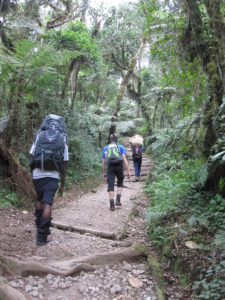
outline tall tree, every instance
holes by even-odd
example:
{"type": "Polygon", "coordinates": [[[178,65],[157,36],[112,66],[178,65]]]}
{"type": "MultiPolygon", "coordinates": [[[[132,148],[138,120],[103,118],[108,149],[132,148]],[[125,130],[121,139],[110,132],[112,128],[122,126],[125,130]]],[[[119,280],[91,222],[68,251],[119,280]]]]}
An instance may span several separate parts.
{"type": "Polygon", "coordinates": [[[117,94],[116,103],[116,108],[114,114],[115,117],[117,117],[120,109],[120,104],[124,94],[125,89],[128,83],[129,78],[130,78],[134,71],[136,64],[138,60],[142,55],[144,48],[146,44],[146,39],[144,38],[137,52],[134,57],[133,56],[129,64],[128,69],[123,77],[117,94]]]}
{"type": "MultiPolygon", "coordinates": [[[[225,25],[224,18],[222,14],[222,9],[223,1],[219,0],[213,1],[204,0],[205,11],[201,9],[201,4],[199,1],[185,0],[185,6],[187,10],[188,20],[188,26],[184,36],[184,40],[188,46],[188,44],[194,46],[187,49],[193,58],[197,55],[201,55],[204,69],[208,77],[208,89],[209,99],[205,108],[204,117],[204,124],[206,127],[205,144],[205,149],[204,154],[208,157],[217,141],[217,131],[214,125],[215,119],[219,111],[219,108],[223,101],[223,96],[225,93],[225,62],[224,58],[225,48],[225,25]],[[206,24],[205,20],[209,21],[206,24]]],[[[209,164],[208,176],[204,188],[210,190],[217,191],[221,177],[225,178],[224,166],[219,160],[217,163],[209,164]]]]}
{"type": "Polygon", "coordinates": [[[201,3],[198,1],[187,0],[184,2],[188,18],[188,23],[183,39],[184,46],[190,55],[191,60],[192,59],[200,54],[203,62],[203,66],[208,76],[209,94],[209,99],[207,107],[206,105],[205,118],[206,133],[205,140],[205,152],[206,156],[209,155],[211,148],[215,142],[216,138],[215,133],[212,126],[213,118],[222,102],[222,98],[225,90],[224,79],[224,74],[225,64],[224,60],[225,42],[225,26],[224,19],[221,12],[222,0],[210,1],[207,0],[203,1],[208,15],[206,17],[200,8],[201,3]],[[207,17],[208,23],[204,24],[207,17]]]}

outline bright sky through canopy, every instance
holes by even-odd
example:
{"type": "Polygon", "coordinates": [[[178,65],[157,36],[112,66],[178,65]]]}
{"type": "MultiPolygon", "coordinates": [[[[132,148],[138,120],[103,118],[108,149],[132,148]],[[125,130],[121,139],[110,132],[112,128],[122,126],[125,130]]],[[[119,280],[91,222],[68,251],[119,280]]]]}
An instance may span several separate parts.
{"type": "Polygon", "coordinates": [[[102,3],[103,5],[103,6],[107,7],[114,6],[118,6],[120,4],[136,3],[139,1],[137,0],[91,0],[90,2],[92,6],[97,7],[99,7],[102,3]]]}

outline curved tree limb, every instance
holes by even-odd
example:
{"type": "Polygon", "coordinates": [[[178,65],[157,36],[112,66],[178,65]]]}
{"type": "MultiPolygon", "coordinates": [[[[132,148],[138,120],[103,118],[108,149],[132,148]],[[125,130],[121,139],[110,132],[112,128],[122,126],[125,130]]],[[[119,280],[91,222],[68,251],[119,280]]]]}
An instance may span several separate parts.
{"type": "Polygon", "coordinates": [[[119,88],[117,95],[116,102],[116,108],[114,114],[115,117],[117,117],[120,109],[120,104],[123,97],[128,80],[131,75],[134,71],[137,61],[141,56],[143,52],[144,48],[146,44],[146,39],[144,38],[135,56],[133,57],[132,58],[129,64],[128,69],[124,76],[123,75],[122,81],[119,88]]]}
{"type": "Polygon", "coordinates": [[[96,266],[99,266],[111,264],[116,264],[120,263],[125,260],[128,261],[133,261],[146,256],[145,249],[138,249],[134,247],[131,247],[124,249],[96,255],[85,257],[78,257],[66,260],[49,262],[49,264],[38,263],[33,261],[29,261],[23,262],[10,257],[0,256],[0,271],[8,273],[12,273],[19,276],[40,275],[45,275],[49,274],[65,276],[70,276],[78,274],[82,271],[92,271],[96,269],[96,266]]]}

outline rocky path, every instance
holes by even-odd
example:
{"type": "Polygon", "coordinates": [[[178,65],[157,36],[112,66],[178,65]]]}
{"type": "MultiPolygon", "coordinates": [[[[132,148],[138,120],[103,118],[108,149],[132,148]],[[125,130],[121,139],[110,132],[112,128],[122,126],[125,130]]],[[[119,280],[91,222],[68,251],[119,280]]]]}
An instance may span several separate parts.
{"type": "Polygon", "coordinates": [[[0,270],[2,276],[0,280],[0,300],[2,291],[8,295],[6,299],[11,299],[80,300],[152,300],[157,299],[156,286],[146,262],[145,250],[141,245],[146,239],[145,208],[147,204],[146,199],[142,198],[141,191],[145,179],[151,168],[151,161],[145,156],[143,162],[141,182],[135,182],[130,151],[127,147],[132,174],[131,178],[125,180],[122,198],[122,207],[117,209],[113,212],[109,210],[108,197],[105,184],[87,193],[74,196],[74,191],[70,191],[61,199],[56,199],[53,214],[53,226],[48,244],[41,247],[35,246],[35,228],[33,222],[34,217],[31,213],[12,209],[5,216],[6,211],[0,210],[1,225],[0,256],[1,265],[0,270]]]}

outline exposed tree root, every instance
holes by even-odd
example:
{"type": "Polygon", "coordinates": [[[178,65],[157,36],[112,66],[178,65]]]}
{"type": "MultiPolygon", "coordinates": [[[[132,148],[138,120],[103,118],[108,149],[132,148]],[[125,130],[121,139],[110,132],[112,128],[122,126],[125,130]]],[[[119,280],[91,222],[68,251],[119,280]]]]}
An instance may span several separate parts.
{"type": "Polygon", "coordinates": [[[26,300],[26,298],[17,290],[11,287],[8,283],[4,278],[0,277],[0,299],[3,300],[26,300]]]}
{"type": "Polygon", "coordinates": [[[0,256],[0,270],[4,273],[12,273],[15,275],[19,276],[40,275],[38,276],[49,274],[64,276],[70,276],[78,274],[82,271],[86,272],[95,270],[97,266],[109,264],[116,264],[125,260],[126,261],[136,260],[140,258],[145,256],[145,251],[142,249],[135,249],[134,246],[126,249],[115,251],[104,254],[100,254],[87,257],[80,257],[62,261],[55,261],[47,263],[43,262],[44,263],[28,262],[22,262],[9,257],[0,256]]]}
{"type": "Polygon", "coordinates": [[[53,222],[52,221],[51,226],[56,228],[59,229],[72,232],[77,232],[82,234],[89,233],[93,235],[98,236],[102,238],[114,240],[116,239],[116,234],[111,232],[98,231],[93,229],[88,228],[84,228],[75,226],[70,226],[61,224],[59,223],[53,222]]]}
{"type": "MultiPolygon", "coordinates": [[[[139,179],[139,182],[145,182],[146,180],[146,178],[143,178],[139,179]]],[[[134,178],[133,180],[127,180],[123,181],[126,183],[127,182],[135,182],[134,178]]]]}
{"type": "MultiPolygon", "coordinates": [[[[25,277],[30,275],[34,275],[43,276],[48,274],[64,276],[70,276],[78,274],[82,271],[87,271],[85,272],[93,271],[97,268],[96,267],[83,263],[78,264],[74,266],[71,266],[71,268],[67,270],[62,270],[64,269],[58,270],[57,268],[47,265],[47,263],[25,262],[21,262],[12,258],[8,257],[0,257],[1,263],[4,262],[2,267],[4,272],[8,272],[12,273],[17,276],[23,276],[25,277]]],[[[62,268],[63,266],[63,262],[62,262],[62,268]]]]}

